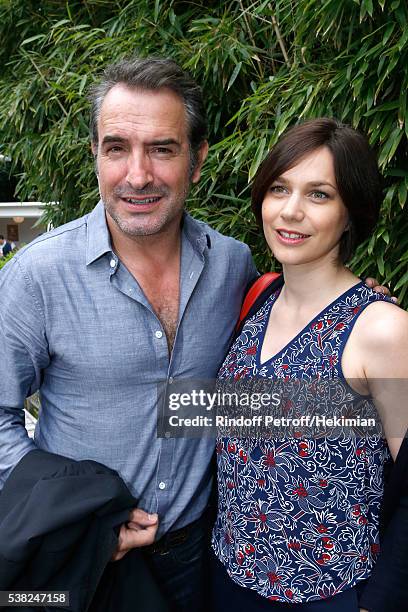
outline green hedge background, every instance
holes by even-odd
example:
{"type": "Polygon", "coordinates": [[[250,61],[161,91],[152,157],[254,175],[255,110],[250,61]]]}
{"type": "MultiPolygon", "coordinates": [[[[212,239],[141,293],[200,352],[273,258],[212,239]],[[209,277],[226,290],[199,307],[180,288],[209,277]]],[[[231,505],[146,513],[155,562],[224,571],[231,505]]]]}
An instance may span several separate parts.
{"type": "Polygon", "coordinates": [[[275,268],[249,208],[249,182],[270,147],[287,126],[306,118],[330,114],[365,131],[378,154],[380,166],[386,180],[381,220],[372,237],[359,250],[351,265],[355,273],[375,275],[388,284],[407,308],[408,304],[408,221],[406,205],[408,186],[407,144],[408,126],[407,97],[408,73],[408,10],[406,0],[247,0],[182,2],[178,0],[43,0],[0,0],[1,71],[0,86],[0,152],[12,158],[11,171],[18,175],[17,197],[59,203],[46,206],[45,218],[56,226],[89,211],[98,199],[88,136],[88,105],[85,93],[105,64],[130,54],[171,56],[191,72],[204,89],[209,114],[211,151],[199,186],[193,191],[188,206],[193,215],[250,244],[260,270],[275,268]]]}

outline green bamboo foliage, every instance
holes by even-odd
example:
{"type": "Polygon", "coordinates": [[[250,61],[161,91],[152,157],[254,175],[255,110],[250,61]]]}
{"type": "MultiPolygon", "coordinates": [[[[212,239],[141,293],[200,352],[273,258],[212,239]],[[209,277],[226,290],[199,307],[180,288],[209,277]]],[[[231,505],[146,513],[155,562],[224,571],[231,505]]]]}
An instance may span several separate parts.
{"type": "Polygon", "coordinates": [[[0,270],[11,260],[15,253],[11,252],[9,254],[5,256],[0,258],[0,270]]]}
{"type": "Polygon", "coordinates": [[[389,285],[408,307],[408,222],[406,206],[408,183],[407,149],[408,19],[407,0],[278,0],[274,1],[248,0],[182,2],[177,0],[70,0],[66,1],[0,0],[1,64],[0,152],[10,156],[19,178],[18,191],[20,197],[59,203],[47,206],[45,218],[57,225],[90,210],[98,197],[88,139],[88,105],[84,94],[104,64],[132,53],[169,55],[189,69],[204,88],[211,125],[211,152],[198,188],[190,195],[189,210],[217,228],[249,243],[261,270],[274,267],[249,207],[250,182],[266,153],[286,127],[306,118],[324,115],[335,116],[367,133],[378,157],[384,177],[384,201],[380,222],[373,237],[360,248],[351,266],[359,274],[374,274],[389,285]]]}

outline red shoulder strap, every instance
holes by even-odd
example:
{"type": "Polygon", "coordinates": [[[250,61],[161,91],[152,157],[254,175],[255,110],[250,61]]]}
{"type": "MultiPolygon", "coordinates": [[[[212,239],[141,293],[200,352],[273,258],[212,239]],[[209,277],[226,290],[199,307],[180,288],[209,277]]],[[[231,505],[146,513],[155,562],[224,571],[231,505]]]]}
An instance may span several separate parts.
{"type": "Polygon", "coordinates": [[[245,318],[252,306],[260,295],[274,280],[280,276],[280,274],[275,272],[268,272],[259,277],[253,284],[250,288],[246,295],[241,309],[237,327],[240,325],[241,321],[245,318]]]}

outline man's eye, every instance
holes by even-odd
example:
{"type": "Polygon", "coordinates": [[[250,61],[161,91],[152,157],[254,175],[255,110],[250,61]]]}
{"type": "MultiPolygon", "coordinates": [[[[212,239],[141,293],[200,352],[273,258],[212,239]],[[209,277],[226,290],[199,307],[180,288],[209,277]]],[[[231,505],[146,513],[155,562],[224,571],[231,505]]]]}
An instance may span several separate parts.
{"type": "Polygon", "coordinates": [[[161,155],[171,155],[173,152],[170,148],[166,147],[156,147],[152,149],[153,153],[161,155]]]}
{"type": "Polygon", "coordinates": [[[112,153],[114,154],[123,151],[123,147],[122,147],[119,145],[116,145],[109,147],[107,150],[108,153],[112,153]]]}

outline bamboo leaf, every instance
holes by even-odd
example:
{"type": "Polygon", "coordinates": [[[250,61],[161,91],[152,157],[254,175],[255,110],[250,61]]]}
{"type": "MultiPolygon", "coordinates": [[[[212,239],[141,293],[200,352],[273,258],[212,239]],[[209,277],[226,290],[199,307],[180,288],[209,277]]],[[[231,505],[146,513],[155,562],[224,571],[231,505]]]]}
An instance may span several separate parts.
{"type": "Polygon", "coordinates": [[[242,66],[242,62],[238,62],[238,63],[235,67],[232,73],[229,81],[227,87],[227,91],[229,90],[235,81],[239,74],[242,66]]]}
{"type": "Polygon", "coordinates": [[[251,181],[257,171],[262,160],[265,149],[266,143],[266,139],[264,136],[260,141],[257,148],[253,161],[250,168],[248,176],[248,180],[251,181]]]}
{"type": "Polygon", "coordinates": [[[394,288],[394,291],[397,291],[402,287],[407,284],[408,284],[408,270],[399,280],[396,284],[394,288]]]}
{"type": "Polygon", "coordinates": [[[385,30],[382,41],[382,46],[385,46],[388,42],[393,32],[395,27],[395,23],[392,23],[392,22],[388,24],[385,30]]]}
{"type": "Polygon", "coordinates": [[[407,180],[405,180],[400,183],[400,185],[398,189],[398,197],[399,203],[402,209],[405,206],[407,198],[407,180]]]}
{"type": "Polygon", "coordinates": [[[360,17],[360,22],[363,21],[364,17],[368,14],[369,14],[371,18],[373,14],[373,1],[371,0],[361,0],[360,17]]]}
{"type": "Polygon", "coordinates": [[[24,46],[37,40],[43,40],[47,37],[46,36],[45,34],[37,34],[26,39],[21,42],[21,46],[24,46]]]}

